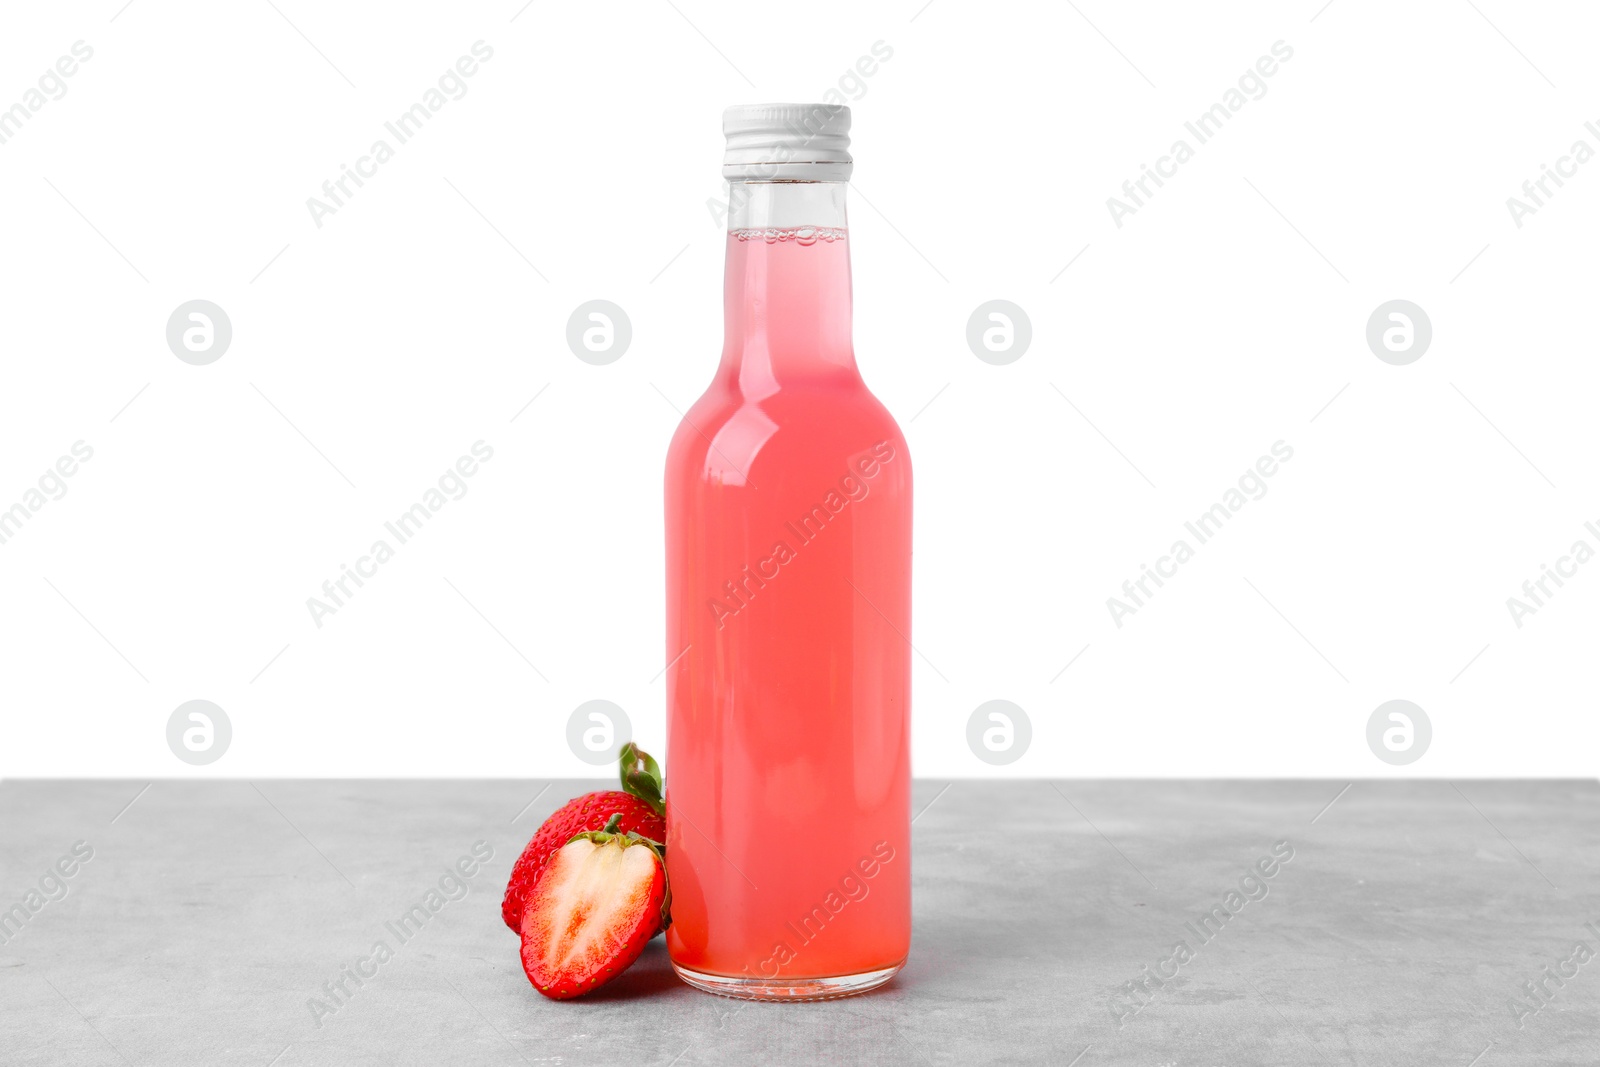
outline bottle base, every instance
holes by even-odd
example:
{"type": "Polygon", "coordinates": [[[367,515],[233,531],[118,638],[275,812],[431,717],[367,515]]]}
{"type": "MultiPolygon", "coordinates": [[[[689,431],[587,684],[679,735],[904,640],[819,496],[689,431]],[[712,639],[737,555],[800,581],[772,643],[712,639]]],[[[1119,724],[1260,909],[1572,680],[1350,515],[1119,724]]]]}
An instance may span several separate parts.
{"type": "Polygon", "coordinates": [[[673,963],[673,969],[682,980],[695,988],[717,995],[745,1000],[802,1002],[835,999],[863,993],[882,986],[904,967],[903,960],[890,967],[848,975],[813,978],[762,978],[732,977],[698,972],[673,963]]]}

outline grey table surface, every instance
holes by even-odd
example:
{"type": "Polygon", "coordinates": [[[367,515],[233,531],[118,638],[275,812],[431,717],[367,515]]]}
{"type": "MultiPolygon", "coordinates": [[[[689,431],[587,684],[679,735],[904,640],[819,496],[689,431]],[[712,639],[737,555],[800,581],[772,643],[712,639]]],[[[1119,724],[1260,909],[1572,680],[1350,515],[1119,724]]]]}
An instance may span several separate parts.
{"type": "Polygon", "coordinates": [[[536,996],[519,969],[516,938],[500,923],[499,900],[511,863],[543,816],[593,782],[208,781],[0,782],[0,910],[21,904],[26,917],[0,929],[0,1064],[288,1066],[388,1064],[956,1064],[1002,1062],[1169,1067],[1353,1064],[1482,1066],[1600,1064],[1600,964],[1576,948],[1600,951],[1600,782],[1364,781],[1351,782],[920,781],[915,784],[913,952],[891,985],[858,998],[817,1004],[751,1004],[702,994],[675,980],[659,938],[635,967],[597,995],[559,1004],[536,996]],[[477,845],[493,856],[407,941],[389,926],[477,845]],[[336,999],[324,989],[384,940],[392,958],[362,965],[377,972],[336,999]],[[1294,857],[1228,893],[1280,842],[1294,857]],[[1217,905],[1237,913],[1198,927],[1217,905]]]}

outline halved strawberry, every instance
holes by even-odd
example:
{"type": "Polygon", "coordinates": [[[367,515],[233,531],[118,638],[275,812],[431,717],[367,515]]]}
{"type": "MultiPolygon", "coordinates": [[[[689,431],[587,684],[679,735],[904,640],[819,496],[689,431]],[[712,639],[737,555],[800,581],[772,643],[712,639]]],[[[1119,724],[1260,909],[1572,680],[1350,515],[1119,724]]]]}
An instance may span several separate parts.
{"type": "Polygon", "coordinates": [[[631,743],[623,748],[620,760],[620,776],[626,792],[613,790],[592,792],[574,799],[553,813],[532,837],[512,870],[503,900],[502,917],[509,929],[520,934],[523,914],[532,887],[552,855],[581,832],[601,830],[613,816],[620,816],[619,829],[623,832],[635,832],[644,838],[659,842],[666,840],[659,766],[654,759],[631,743]]]}
{"type": "Polygon", "coordinates": [[[604,831],[581,833],[555,853],[534,885],[521,924],[521,958],[526,975],[537,990],[551,999],[566,999],[588,993],[616,977],[636,960],[649,940],[662,928],[668,909],[667,883],[659,843],[632,833],[618,832],[619,817],[612,817],[604,831]]]}

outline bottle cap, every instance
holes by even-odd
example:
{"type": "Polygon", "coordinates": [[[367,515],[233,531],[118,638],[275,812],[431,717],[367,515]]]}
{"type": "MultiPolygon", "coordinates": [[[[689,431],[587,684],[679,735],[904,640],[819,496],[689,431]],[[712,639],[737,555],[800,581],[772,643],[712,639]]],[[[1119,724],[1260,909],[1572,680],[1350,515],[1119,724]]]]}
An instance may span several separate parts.
{"type": "Polygon", "coordinates": [[[853,163],[849,150],[850,107],[814,102],[732,106],[723,113],[723,129],[727,142],[723,170],[724,179],[732,182],[755,181],[794,181],[845,182],[851,175],[853,163]]]}

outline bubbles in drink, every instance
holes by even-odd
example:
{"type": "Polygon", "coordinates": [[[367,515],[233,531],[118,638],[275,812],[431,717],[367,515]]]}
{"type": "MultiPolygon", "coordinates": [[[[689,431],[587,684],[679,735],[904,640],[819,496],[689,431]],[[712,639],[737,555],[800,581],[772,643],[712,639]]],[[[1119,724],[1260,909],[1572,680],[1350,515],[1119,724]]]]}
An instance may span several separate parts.
{"type": "Polygon", "coordinates": [[[729,235],[740,241],[762,240],[769,244],[792,240],[801,245],[806,246],[812,245],[819,239],[829,243],[845,240],[846,232],[845,228],[805,226],[788,228],[746,228],[731,230],[729,235]]]}

